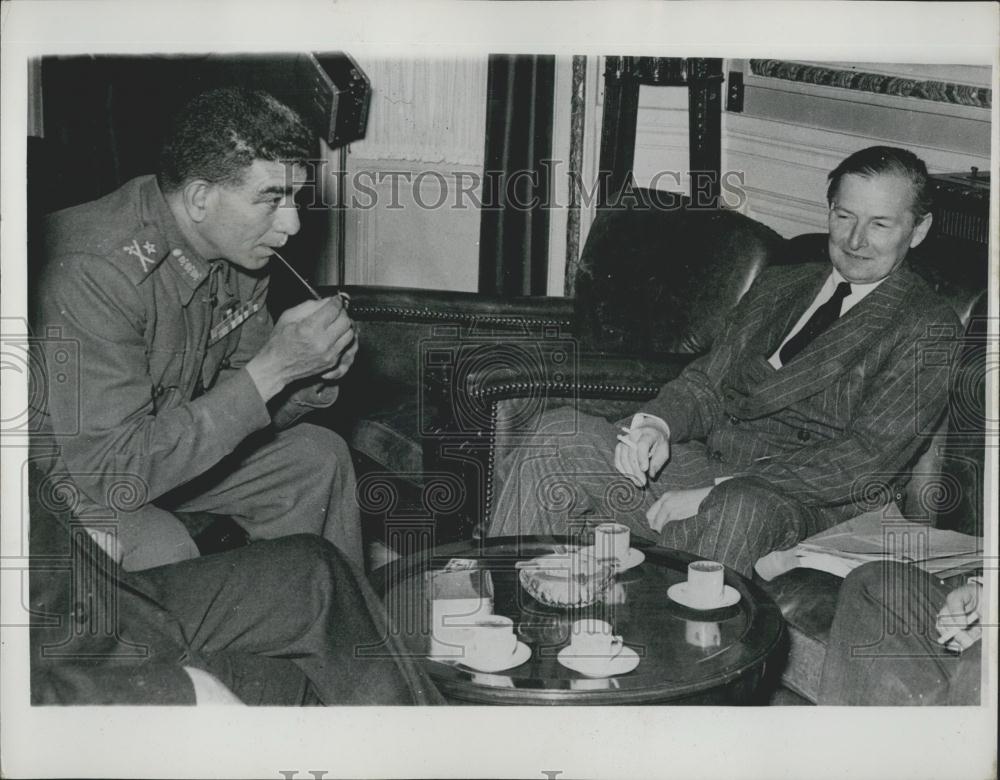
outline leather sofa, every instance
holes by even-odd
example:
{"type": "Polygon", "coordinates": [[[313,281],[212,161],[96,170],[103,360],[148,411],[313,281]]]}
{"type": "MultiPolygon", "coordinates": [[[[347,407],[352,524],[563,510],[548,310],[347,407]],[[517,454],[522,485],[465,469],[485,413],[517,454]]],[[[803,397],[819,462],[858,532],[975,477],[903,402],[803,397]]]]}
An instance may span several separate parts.
{"type": "MultiPolygon", "coordinates": [[[[689,208],[682,199],[664,206],[662,194],[639,190],[636,202],[600,211],[590,231],[575,280],[576,297],[503,299],[471,294],[350,286],[353,315],[362,327],[363,349],[328,423],[342,431],[359,457],[359,497],[371,531],[405,554],[450,539],[481,535],[492,511],[493,467],[498,453],[529,436],[542,411],[570,403],[585,412],[616,420],[636,410],[694,356],[709,348],[726,315],[765,265],[827,261],[825,233],[786,240],[756,221],[732,212],[689,208]]],[[[985,251],[941,252],[947,244],[931,237],[907,261],[952,303],[967,331],[954,375],[948,418],[893,499],[907,517],[926,519],[942,527],[982,535],[984,381],[987,267],[985,251]]],[[[779,666],[783,687],[775,702],[813,702],[841,579],[822,572],[797,568],[765,584],[789,623],[787,656],[779,666]]]]}

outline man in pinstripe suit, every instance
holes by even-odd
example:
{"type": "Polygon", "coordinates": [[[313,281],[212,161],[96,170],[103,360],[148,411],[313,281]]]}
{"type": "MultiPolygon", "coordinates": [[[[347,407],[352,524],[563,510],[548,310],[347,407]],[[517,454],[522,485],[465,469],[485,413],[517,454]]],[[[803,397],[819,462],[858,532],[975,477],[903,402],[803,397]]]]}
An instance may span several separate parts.
{"type": "Polygon", "coordinates": [[[924,240],[932,221],[926,166],[911,151],[876,146],[850,155],[829,175],[829,265],[806,264],[765,269],[731,314],[727,325],[708,353],[694,361],[632,420],[625,437],[616,424],[563,409],[547,414],[534,441],[498,463],[499,496],[489,535],[562,532],[613,519],[629,524],[634,533],[750,573],[757,559],[869,509],[886,491],[872,491],[912,465],[925,442],[919,433],[933,430],[946,406],[950,346],[945,335],[959,332],[954,311],[903,263],[908,251],[924,240]]]}

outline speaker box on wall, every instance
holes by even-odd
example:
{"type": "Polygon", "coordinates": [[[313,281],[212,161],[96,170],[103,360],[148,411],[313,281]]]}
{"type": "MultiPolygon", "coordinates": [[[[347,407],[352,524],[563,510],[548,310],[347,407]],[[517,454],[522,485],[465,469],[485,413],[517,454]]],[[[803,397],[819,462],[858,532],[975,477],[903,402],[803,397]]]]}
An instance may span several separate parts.
{"type": "Polygon", "coordinates": [[[344,53],[312,54],[299,54],[212,56],[206,63],[209,79],[220,84],[236,84],[250,88],[264,89],[297,111],[316,133],[332,147],[343,146],[364,137],[370,97],[370,81],[350,56],[344,53]]]}

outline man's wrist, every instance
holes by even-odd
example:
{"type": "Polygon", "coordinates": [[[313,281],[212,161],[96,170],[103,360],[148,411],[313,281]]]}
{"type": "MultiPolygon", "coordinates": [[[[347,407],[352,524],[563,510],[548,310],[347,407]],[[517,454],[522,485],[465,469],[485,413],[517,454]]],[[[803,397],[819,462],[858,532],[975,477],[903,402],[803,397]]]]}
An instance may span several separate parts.
{"type": "Polygon", "coordinates": [[[657,416],[642,412],[638,412],[633,417],[630,427],[634,428],[642,426],[652,427],[658,430],[664,434],[669,442],[670,438],[670,429],[666,421],[657,416]]]}
{"type": "Polygon", "coordinates": [[[265,355],[258,353],[245,366],[258,392],[265,403],[269,401],[283,389],[287,383],[282,376],[280,371],[273,367],[265,355]]]}

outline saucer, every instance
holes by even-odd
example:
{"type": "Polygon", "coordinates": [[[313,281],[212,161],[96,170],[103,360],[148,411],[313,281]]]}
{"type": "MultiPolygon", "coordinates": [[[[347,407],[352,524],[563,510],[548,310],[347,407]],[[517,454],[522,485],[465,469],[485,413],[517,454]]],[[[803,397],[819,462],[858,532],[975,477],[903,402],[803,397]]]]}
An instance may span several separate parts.
{"type": "MultiPolygon", "coordinates": [[[[641,550],[634,548],[630,548],[626,558],[620,561],[616,559],[607,559],[616,572],[624,572],[636,567],[645,561],[645,555],[641,550]]],[[[597,558],[596,552],[596,548],[592,546],[589,550],[592,556],[603,562],[606,559],[597,558]]]]}
{"type": "Polygon", "coordinates": [[[627,673],[636,668],[640,660],[636,652],[627,646],[623,646],[620,652],[615,657],[579,656],[572,655],[572,646],[567,646],[558,652],[558,660],[561,665],[588,677],[608,677],[627,673]]]}
{"type": "Polygon", "coordinates": [[[462,657],[428,656],[429,660],[450,665],[458,665],[482,672],[498,672],[514,668],[526,662],[531,657],[531,648],[518,640],[514,653],[506,658],[487,661],[485,660],[479,661],[462,657]]]}
{"type": "Polygon", "coordinates": [[[693,605],[688,601],[687,586],[688,582],[684,581],[673,585],[668,588],[667,593],[669,598],[687,608],[700,611],[705,611],[724,608],[731,606],[739,602],[741,597],[737,590],[728,585],[724,585],[724,592],[722,600],[718,603],[714,605],[706,607],[693,605]]]}

